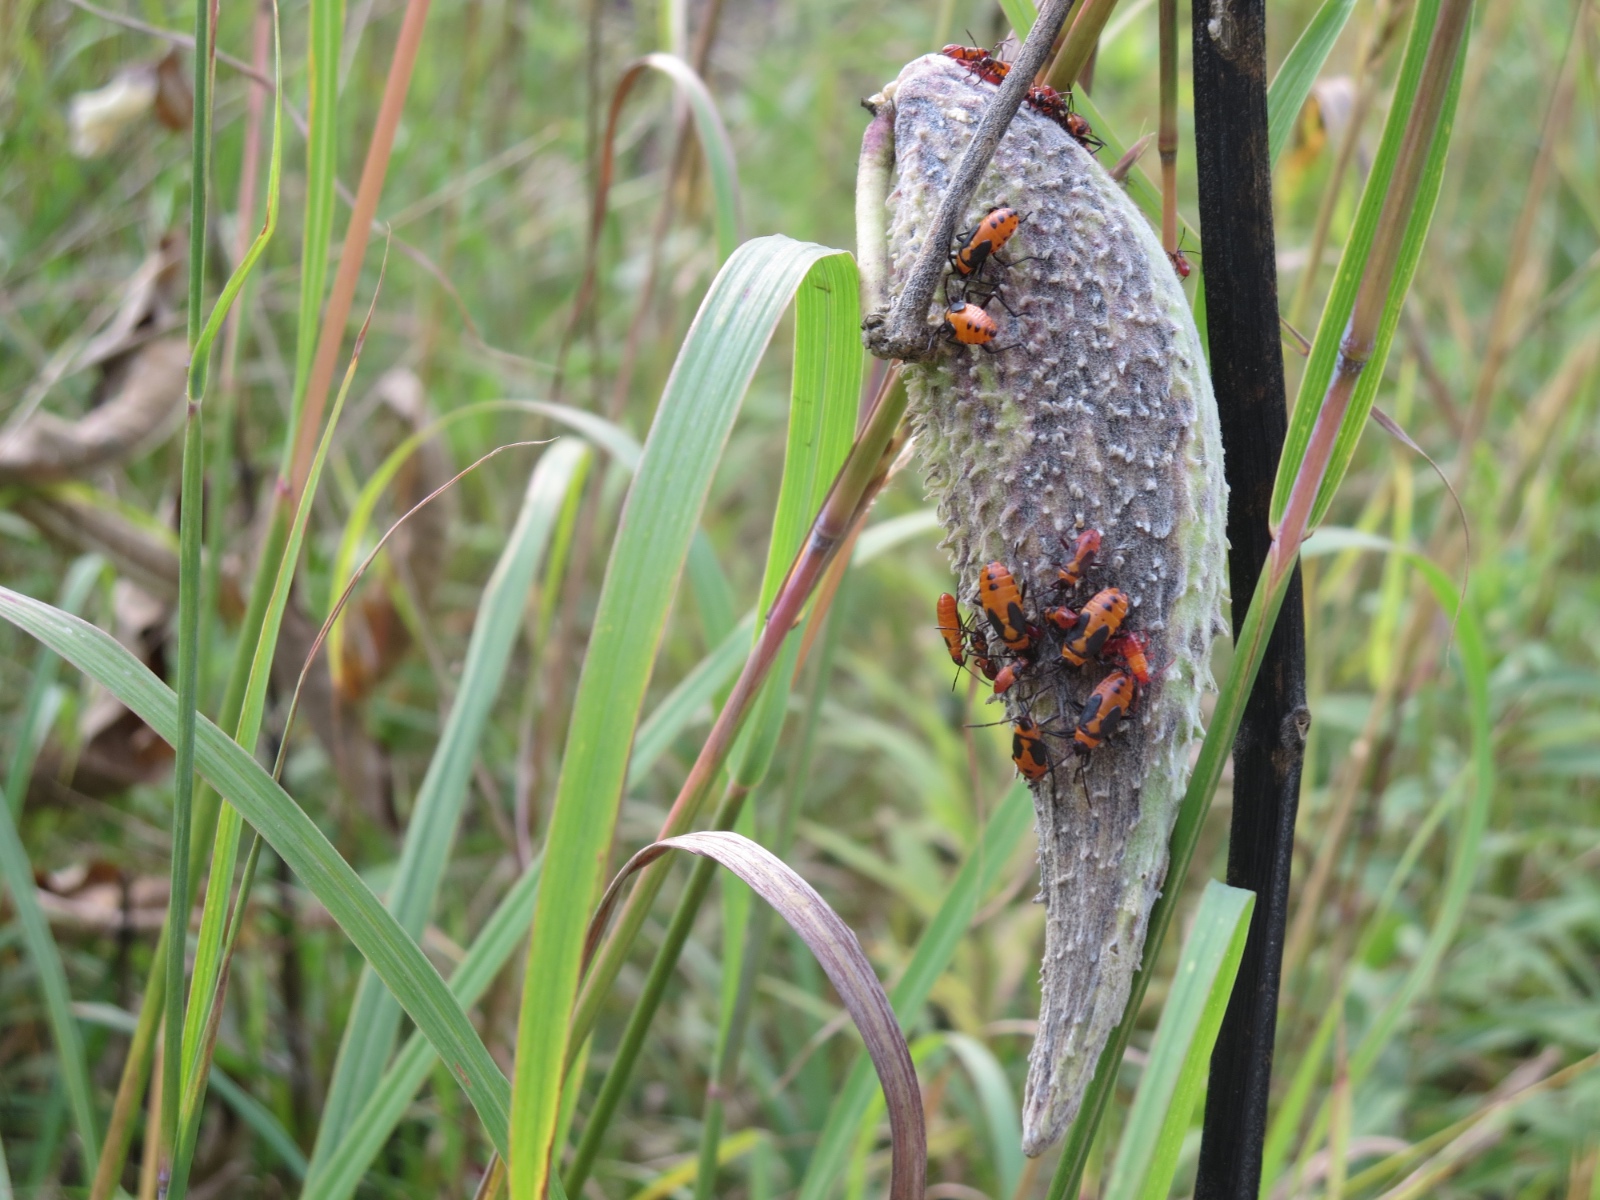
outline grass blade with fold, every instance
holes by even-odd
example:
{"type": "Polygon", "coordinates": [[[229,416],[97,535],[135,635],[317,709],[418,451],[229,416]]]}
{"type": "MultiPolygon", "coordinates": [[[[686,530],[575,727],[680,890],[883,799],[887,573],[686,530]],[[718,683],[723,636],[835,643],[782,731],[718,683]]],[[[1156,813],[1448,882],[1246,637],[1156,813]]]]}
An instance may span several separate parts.
{"type": "Polygon", "coordinates": [[[615,538],[576,694],[546,847],[546,880],[535,912],[519,1019],[513,1111],[514,1153],[508,1158],[512,1200],[532,1200],[545,1192],[551,1143],[558,1121],[572,1009],[590,906],[599,891],[604,861],[613,839],[627,761],[617,748],[631,741],[670,605],[735,415],[760,357],[797,288],[817,262],[839,252],[775,235],[747,243],[734,253],[712,284],[683,345],[660,403],[615,538]]]}
{"type": "MultiPolygon", "coordinates": [[[[465,1014],[431,964],[302,809],[253,758],[209,720],[197,721],[196,760],[199,772],[259,832],[329,912],[446,1060],[481,1118],[487,1137],[503,1152],[508,1146],[509,1086],[465,1014]]],[[[110,635],[85,622],[9,589],[0,588],[0,616],[43,642],[114,695],[170,744],[178,739],[178,707],[174,693],[110,635]]]]}
{"type": "Polygon", "coordinates": [[[925,1186],[926,1140],[921,1095],[911,1057],[895,1013],[854,933],[803,878],[759,845],[733,832],[703,831],[656,842],[638,852],[616,876],[596,912],[594,924],[602,927],[627,875],[676,848],[711,859],[733,872],[782,916],[818,960],[859,1031],[882,1088],[891,1125],[893,1157],[889,1200],[921,1200],[925,1186]]]}
{"type": "MultiPolygon", "coordinates": [[[[757,611],[767,614],[852,444],[864,357],[859,337],[859,279],[853,260],[840,254],[818,261],[796,295],[795,357],[784,465],[757,611]]],[[[564,1182],[569,1194],[579,1191],[631,1074],[636,1058],[716,869],[711,859],[697,861],[624,1033],[564,1182]]],[[[780,657],[752,707],[752,718],[730,757],[730,788],[714,824],[725,829],[736,824],[745,801],[766,776],[783,726],[803,628],[790,629],[780,657]]],[[[643,917],[665,875],[660,866],[642,877],[619,923],[619,939],[635,936],[627,922],[643,917]]],[[[701,1160],[714,1170],[721,1105],[712,1097],[703,1129],[701,1160]]],[[[736,1033],[737,1022],[721,1021],[715,1061],[731,1072],[736,1059],[727,1039],[736,1033]]],[[[737,961],[723,963],[725,978],[739,974],[737,961]]],[[[592,979],[585,996],[598,995],[598,983],[592,979]]]]}
{"type": "Polygon", "coordinates": [[[1242,957],[1255,894],[1211,880],[1203,894],[1183,950],[1121,1138],[1105,1194],[1107,1200],[1163,1200],[1168,1195],[1195,1106],[1205,1087],[1211,1055],[1242,957]]]}
{"type": "MultiPolygon", "coordinates": [[[[1026,787],[1018,783],[1007,790],[976,845],[947,891],[940,908],[924,930],[901,977],[889,991],[901,1028],[910,1028],[916,1021],[936,981],[946,971],[978,908],[1034,821],[1031,800],[1026,787]]],[[[820,1200],[827,1196],[846,1166],[860,1122],[873,1099],[876,1086],[869,1063],[858,1059],[830,1109],[798,1192],[798,1200],[820,1200]]]]}
{"type": "MultiPolygon", "coordinates": [[[[387,904],[401,928],[416,939],[431,914],[467,797],[472,767],[521,631],[528,594],[568,496],[585,478],[591,452],[584,442],[566,438],[548,447],[530,476],[519,515],[480,602],[455,699],[415,801],[402,845],[399,864],[389,885],[387,904]]],[[[363,972],[345,1029],[311,1163],[317,1168],[343,1139],[349,1122],[376,1084],[390,1056],[401,1012],[370,966],[363,972]]]]}

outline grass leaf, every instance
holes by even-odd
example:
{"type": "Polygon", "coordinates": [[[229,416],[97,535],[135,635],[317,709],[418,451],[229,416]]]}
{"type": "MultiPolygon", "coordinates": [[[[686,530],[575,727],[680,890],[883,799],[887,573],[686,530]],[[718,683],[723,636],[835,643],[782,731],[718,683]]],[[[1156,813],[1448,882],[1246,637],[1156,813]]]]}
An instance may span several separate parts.
{"type": "MultiPolygon", "coordinates": [[[[1034,821],[1031,798],[1027,788],[1019,783],[1007,790],[966,862],[950,885],[937,915],[928,923],[907,966],[889,993],[901,1027],[913,1026],[937,979],[948,967],[978,908],[1034,821]]],[[[830,1108],[800,1187],[798,1200],[823,1200],[844,1169],[860,1122],[875,1094],[874,1080],[868,1062],[858,1059],[830,1108]]]]}
{"type": "Polygon", "coordinates": [[[1354,7],[1355,0],[1324,0],[1280,66],[1268,89],[1269,162],[1276,164],[1292,135],[1295,123],[1330,51],[1343,30],[1354,7]]]}
{"type": "MultiPolygon", "coordinates": [[[[471,770],[520,633],[529,591],[570,491],[581,487],[592,454],[584,442],[565,438],[546,449],[529,478],[519,515],[479,603],[456,697],[417,795],[402,846],[400,860],[388,889],[386,905],[409,936],[419,937],[436,899],[468,791],[471,770]]],[[[359,984],[330,1086],[312,1159],[316,1166],[343,1141],[356,1110],[376,1085],[391,1052],[401,1012],[369,964],[359,984]]]]}
{"type": "Polygon", "coordinates": [[[1169,1194],[1181,1147],[1197,1102],[1205,1086],[1212,1050],[1231,994],[1243,951],[1256,895],[1211,880],[1204,891],[1162,1012],[1134,1101],[1126,1121],[1106,1192],[1107,1200],[1163,1200],[1169,1194]]]}
{"type": "Polygon", "coordinates": [[[704,831],[653,843],[636,854],[616,876],[596,912],[595,925],[602,926],[628,875],[675,848],[716,861],[737,875],[784,918],[817,958],[858,1029],[885,1095],[893,1145],[893,1162],[889,1195],[892,1200],[921,1200],[925,1184],[926,1140],[920,1090],[907,1046],[892,1007],[854,933],[803,878],[754,841],[728,831],[704,831]]]}
{"type": "Polygon", "coordinates": [[[667,383],[614,542],[574,703],[546,848],[546,883],[534,916],[518,1028],[513,1127],[515,1141],[509,1164],[512,1200],[531,1200],[543,1194],[550,1172],[549,1155],[560,1107],[570,1014],[576,992],[584,932],[615,826],[627,761],[617,748],[630,742],[671,603],[718,462],[745,390],[781,315],[815,263],[839,252],[774,235],[744,244],[726,262],[702,304],[667,383]]]}
{"type": "MultiPolygon", "coordinates": [[[[199,770],[265,839],[327,909],[432,1043],[443,1053],[482,1120],[487,1136],[503,1151],[507,1144],[509,1089],[503,1075],[431,964],[307,815],[248,753],[203,717],[197,723],[196,756],[199,770]]],[[[178,707],[174,693],[110,635],[49,605],[0,587],[0,616],[37,638],[105,688],[170,744],[178,739],[178,707]]]]}

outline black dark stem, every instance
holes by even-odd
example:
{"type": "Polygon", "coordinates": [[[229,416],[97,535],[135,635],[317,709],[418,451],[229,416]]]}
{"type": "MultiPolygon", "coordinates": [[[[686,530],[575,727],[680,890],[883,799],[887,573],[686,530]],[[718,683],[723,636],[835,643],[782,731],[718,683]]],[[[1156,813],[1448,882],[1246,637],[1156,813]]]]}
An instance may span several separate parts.
{"type": "MultiPolygon", "coordinates": [[[[1240,627],[1270,546],[1268,509],[1287,422],[1278,314],[1267,112],[1264,0],[1192,0],[1195,136],[1211,372],[1219,406],[1230,498],[1228,529],[1235,633],[1240,627]]],[[[1301,581],[1297,568],[1234,743],[1233,803],[1227,882],[1256,893],[1257,900],[1238,979],[1213,1052],[1195,1194],[1197,1200],[1255,1200],[1259,1195],[1295,822],[1306,728],[1304,620],[1301,581]]]]}

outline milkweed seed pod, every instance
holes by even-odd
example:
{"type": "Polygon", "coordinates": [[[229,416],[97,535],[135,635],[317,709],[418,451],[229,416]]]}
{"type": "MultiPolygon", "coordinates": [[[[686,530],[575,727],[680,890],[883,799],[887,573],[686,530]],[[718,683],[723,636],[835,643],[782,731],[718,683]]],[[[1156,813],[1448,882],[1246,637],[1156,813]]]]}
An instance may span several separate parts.
{"type": "MultiPolygon", "coordinates": [[[[1168,843],[1201,729],[1201,695],[1214,687],[1208,659],[1221,622],[1226,496],[1217,412],[1195,326],[1175,271],[1145,219],[1096,161],[1059,126],[1025,107],[1016,115],[967,213],[966,228],[1002,204],[1026,216],[1005,255],[1017,265],[989,267],[989,280],[1003,287],[988,309],[998,325],[995,347],[955,345],[905,371],[915,435],[965,600],[971,600],[985,563],[1004,561],[1025,589],[1025,609],[1042,631],[1038,661],[1005,697],[1008,716],[1029,715],[1058,734],[1049,744],[1054,770],[1033,785],[1046,930],[1039,1025],[1025,1092],[1023,1150],[1036,1156],[1058,1139],[1076,1114],[1106,1041],[1121,1017],[1168,864],[1168,843]],[[1073,668],[1059,658],[1061,633],[1037,616],[1050,603],[1066,543],[1092,527],[1103,541],[1075,603],[1108,586],[1130,597],[1125,629],[1145,635],[1153,676],[1121,730],[1088,756],[1081,771],[1069,740],[1087,696],[1112,668],[1099,660],[1073,668]]],[[[896,295],[912,269],[951,173],[994,90],[954,60],[930,54],[907,65],[885,96],[894,105],[892,187],[887,196],[889,291],[896,295]]]]}

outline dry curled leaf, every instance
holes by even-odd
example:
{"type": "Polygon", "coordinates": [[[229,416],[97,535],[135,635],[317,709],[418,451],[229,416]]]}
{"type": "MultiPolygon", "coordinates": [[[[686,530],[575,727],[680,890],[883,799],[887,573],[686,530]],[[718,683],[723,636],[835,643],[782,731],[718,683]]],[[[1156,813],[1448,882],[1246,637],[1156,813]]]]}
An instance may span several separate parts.
{"type": "Polygon", "coordinates": [[[923,1200],[926,1170],[926,1134],[920,1088],[906,1043],[887,997],[854,933],[802,877],[760,845],[733,832],[706,831],[658,841],[635,854],[611,882],[592,920],[584,955],[587,962],[628,877],[674,848],[711,859],[730,870],[776,910],[813,952],[857,1027],[882,1085],[891,1129],[892,1162],[889,1200],[923,1200]]]}
{"type": "Polygon", "coordinates": [[[0,436],[0,483],[46,483],[76,478],[129,460],[170,436],[182,416],[188,351],[183,338],[165,338],[140,347],[119,367],[113,394],[82,417],[70,421],[46,412],[35,412],[20,427],[0,436]]]}

